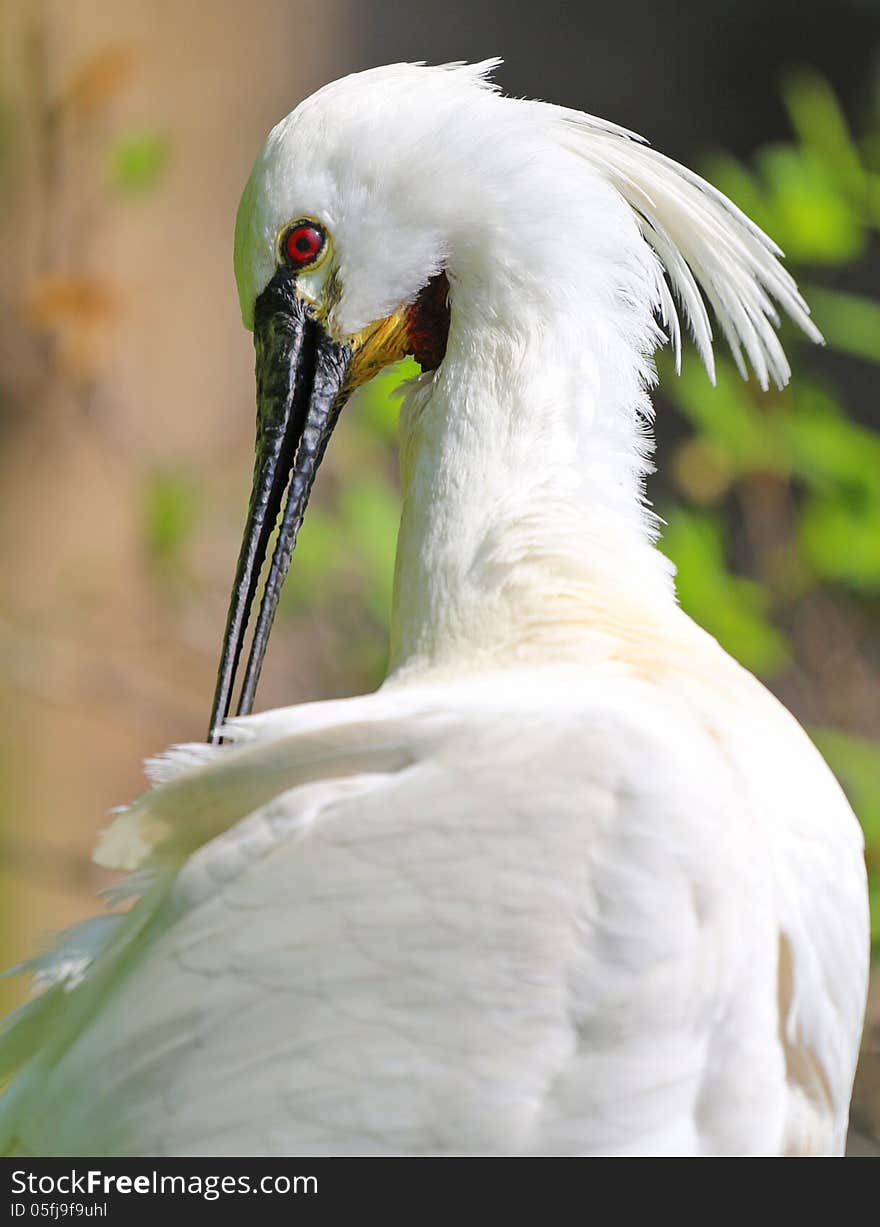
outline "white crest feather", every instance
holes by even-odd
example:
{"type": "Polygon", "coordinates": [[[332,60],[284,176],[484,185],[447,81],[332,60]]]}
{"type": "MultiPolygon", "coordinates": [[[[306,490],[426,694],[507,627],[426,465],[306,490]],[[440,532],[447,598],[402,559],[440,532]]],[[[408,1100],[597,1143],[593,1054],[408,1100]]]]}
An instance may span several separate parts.
{"type": "MultiPolygon", "coordinates": [[[[773,301],[816,343],[823,340],[792,277],[778,261],[782,253],[772,240],[724,195],[698,175],[650,147],[634,134],[592,116],[559,109],[574,149],[606,177],[636,213],[643,234],[659,258],[709,375],[714,380],[712,330],[705,299],[711,304],[741,374],[746,377],[746,357],[765,390],[771,379],[781,388],[789,381],[791,370],[775,330],[780,320],[773,301]]],[[[679,370],[681,343],[678,316],[663,278],[658,277],[657,298],[659,314],[669,332],[679,370]]]]}

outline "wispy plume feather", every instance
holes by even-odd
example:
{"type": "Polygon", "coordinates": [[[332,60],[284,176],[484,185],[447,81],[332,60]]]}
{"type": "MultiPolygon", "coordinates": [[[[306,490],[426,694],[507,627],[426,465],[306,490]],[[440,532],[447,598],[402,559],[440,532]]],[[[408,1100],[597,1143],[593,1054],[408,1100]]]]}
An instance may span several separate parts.
{"type": "MultiPolygon", "coordinates": [[[[774,302],[816,343],[823,340],[792,277],[778,261],[782,253],[772,240],[724,195],[699,176],[622,129],[592,116],[554,107],[563,124],[563,141],[604,175],[633,209],[644,237],[656,253],[709,375],[714,381],[713,334],[706,302],[711,306],[741,374],[746,377],[748,360],[765,390],[771,381],[781,388],[789,381],[791,370],[776,332],[780,320],[774,302]]],[[[667,287],[657,278],[657,310],[669,334],[679,368],[682,335],[678,315],[667,287]]]]}

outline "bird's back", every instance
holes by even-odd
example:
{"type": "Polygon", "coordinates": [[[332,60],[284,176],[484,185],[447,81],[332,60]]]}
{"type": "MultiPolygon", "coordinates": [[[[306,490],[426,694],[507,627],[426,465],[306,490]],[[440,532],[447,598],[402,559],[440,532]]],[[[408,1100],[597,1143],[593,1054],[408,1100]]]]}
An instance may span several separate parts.
{"type": "Polygon", "coordinates": [[[389,689],[367,698],[273,713],[250,724],[251,739],[179,773],[124,818],[118,847],[153,838],[175,819],[197,849],[182,870],[117,929],[76,990],[60,994],[43,1044],[10,1093],[7,1119],[13,1146],[31,1153],[564,1153],[571,1154],[828,1153],[841,1149],[864,1000],[864,873],[858,827],[831,775],[792,718],[718,651],[719,679],[729,666],[722,721],[682,686],[611,668],[505,672],[442,685],[389,689]]]}

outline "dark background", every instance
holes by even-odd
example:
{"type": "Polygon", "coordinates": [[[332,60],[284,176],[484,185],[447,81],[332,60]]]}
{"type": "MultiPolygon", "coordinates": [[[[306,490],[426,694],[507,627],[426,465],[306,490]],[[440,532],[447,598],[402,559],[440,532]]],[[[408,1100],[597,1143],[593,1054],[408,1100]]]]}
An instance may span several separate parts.
{"type": "Polygon", "coordinates": [[[746,157],[758,144],[787,137],[791,131],[779,92],[779,81],[786,68],[805,63],[822,69],[850,114],[862,116],[873,98],[880,41],[880,7],[871,0],[805,4],[789,0],[711,0],[683,3],[652,3],[648,0],[617,0],[607,3],[533,3],[490,0],[416,3],[364,3],[357,7],[353,28],[359,44],[356,66],[423,58],[436,62],[504,56],[501,78],[508,93],[553,101],[600,115],[635,130],[676,159],[691,163],[715,146],[746,157]]]}

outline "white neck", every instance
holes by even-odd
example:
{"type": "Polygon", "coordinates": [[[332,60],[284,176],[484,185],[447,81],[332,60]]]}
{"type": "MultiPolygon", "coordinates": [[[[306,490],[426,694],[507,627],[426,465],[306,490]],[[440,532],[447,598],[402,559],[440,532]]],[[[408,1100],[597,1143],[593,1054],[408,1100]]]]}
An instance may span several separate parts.
{"type": "Polygon", "coordinates": [[[507,293],[499,311],[499,297],[507,288],[488,284],[485,276],[470,283],[453,278],[453,313],[446,358],[436,376],[422,376],[407,392],[401,418],[401,462],[404,503],[398,546],[391,642],[391,669],[395,675],[428,669],[452,669],[462,661],[513,662],[537,654],[544,658],[609,652],[630,611],[675,609],[670,567],[652,544],[652,520],[641,499],[648,450],[645,339],[653,330],[649,307],[636,327],[623,306],[610,313],[602,294],[582,294],[576,311],[553,307],[558,295],[507,293]]]}

